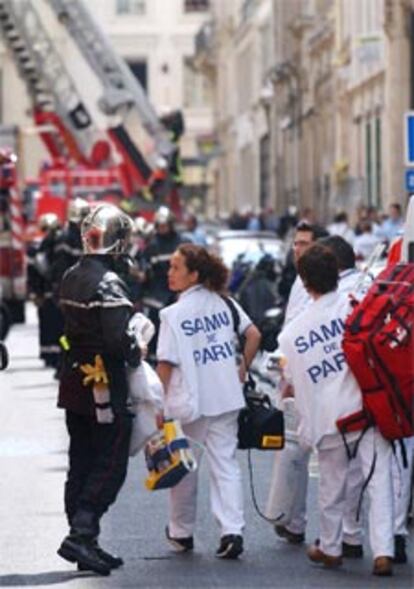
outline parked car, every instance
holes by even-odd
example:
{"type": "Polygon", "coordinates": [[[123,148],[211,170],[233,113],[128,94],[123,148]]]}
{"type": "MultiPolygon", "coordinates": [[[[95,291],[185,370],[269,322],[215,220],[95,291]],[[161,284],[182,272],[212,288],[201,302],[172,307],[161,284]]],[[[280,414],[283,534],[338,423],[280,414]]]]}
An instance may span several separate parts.
{"type": "Polygon", "coordinates": [[[221,257],[228,268],[232,269],[235,263],[239,261],[255,266],[265,254],[269,254],[274,258],[276,262],[283,264],[286,254],[286,249],[285,245],[274,233],[266,231],[226,230],[217,232],[212,248],[221,257]]]}

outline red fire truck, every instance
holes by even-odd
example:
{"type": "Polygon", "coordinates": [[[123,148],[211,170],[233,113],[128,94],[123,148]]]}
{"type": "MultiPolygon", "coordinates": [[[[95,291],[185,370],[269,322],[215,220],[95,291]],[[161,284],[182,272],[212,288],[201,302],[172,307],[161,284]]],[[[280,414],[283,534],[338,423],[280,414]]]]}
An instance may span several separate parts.
{"type": "Polygon", "coordinates": [[[10,322],[24,322],[24,302],[26,294],[26,277],[25,258],[24,225],[22,202],[17,188],[16,165],[16,155],[10,150],[3,148],[0,152],[0,339],[4,338],[7,333],[10,322]]]}
{"type": "Polygon", "coordinates": [[[1,0],[0,5],[0,30],[5,44],[13,59],[31,100],[33,119],[50,157],[50,164],[40,171],[38,178],[19,194],[15,174],[15,161],[3,165],[12,167],[10,180],[1,180],[2,206],[0,224],[0,282],[3,304],[7,304],[7,313],[15,320],[22,320],[24,293],[24,230],[28,234],[31,226],[24,228],[22,211],[25,194],[33,194],[31,217],[32,222],[44,212],[56,212],[63,223],[70,198],[77,196],[104,199],[125,198],[155,190],[178,212],[177,184],[173,170],[178,143],[171,140],[167,126],[160,121],[142,88],[126,64],[117,54],[82,0],[42,0],[49,5],[47,20],[38,0],[1,0]],[[73,45],[73,52],[81,55],[91,83],[79,83],[66,55],[73,45]],[[58,30],[63,43],[58,45],[48,33],[58,30]],[[95,94],[89,91],[93,85],[95,94]]]}

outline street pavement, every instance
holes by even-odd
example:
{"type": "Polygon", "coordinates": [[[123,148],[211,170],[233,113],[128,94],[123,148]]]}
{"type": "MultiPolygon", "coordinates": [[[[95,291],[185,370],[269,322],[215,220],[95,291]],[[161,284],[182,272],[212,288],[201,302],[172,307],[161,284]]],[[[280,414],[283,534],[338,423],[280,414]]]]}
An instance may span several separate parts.
{"type": "MultiPolygon", "coordinates": [[[[246,512],[245,553],[239,561],[219,561],[213,556],[218,543],[218,530],[208,510],[208,482],[206,470],[201,464],[198,525],[195,539],[196,545],[194,554],[177,555],[171,552],[164,538],[167,496],[165,491],[149,492],[144,488],[145,466],[141,455],[131,460],[127,481],[116,503],[103,520],[102,546],[123,555],[126,565],[106,578],[76,571],[75,567],[57,556],[56,549],[67,532],[62,499],[67,459],[67,439],[62,411],[56,408],[57,384],[50,369],[45,369],[38,358],[36,314],[33,307],[28,306],[28,319],[26,325],[14,326],[7,341],[11,359],[9,368],[0,374],[0,587],[17,587],[118,588],[257,588],[272,587],[280,589],[332,588],[339,589],[382,587],[389,589],[414,587],[412,541],[410,547],[410,565],[395,566],[395,577],[381,579],[371,575],[372,560],[367,546],[365,559],[358,561],[346,561],[341,570],[329,571],[310,564],[306,559],[304,546],[293,546],[276,537],[271,525],[259,518],[253,508],[249,489],[246,453],[240,453],[240,460],[244,471],[246,512]]],[[[264,507],[272,463],[272,452],[255,453],[253,457],[254,478],[259,504],[264,507]]],[[[307,543],[317,537],[317,464],[312,465],[309,499],[309,523],[307,531],[307,543]]]]}

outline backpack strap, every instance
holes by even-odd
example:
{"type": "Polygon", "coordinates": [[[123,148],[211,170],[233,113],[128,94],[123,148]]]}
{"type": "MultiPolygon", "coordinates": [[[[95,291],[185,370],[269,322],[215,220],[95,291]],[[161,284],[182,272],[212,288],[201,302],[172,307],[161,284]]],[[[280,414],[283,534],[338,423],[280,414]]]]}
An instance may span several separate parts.
{"type": "Polygon", "coordinates": [[[364,482],[361,490],[357,508],[356,521],[359,521],[360,517],[360,514],[362,506],[362,502],[364,493],[370,482],[375,470],[377,458],[377,451],[375,447],[374,452],[374,454],[370,470],[368,476],[364,482]]]}
{"type": "Polygon", "coordinates": [[[400,447],[401,457],[402,464],[404,469],[408,469],[408,462],[407,451],[406,446],[404,442],[404,439],[400,439],[396,441],[398,442],[400,447]]]}
{"type": "Polygon", "coordinates": [[[234,331],[236,334],[242,351],[244,347],[241,335],[239,331],[240,327],[240,317],[237,309],[232,299],[229,297],[221,295],[221,297],[230,311],[232,318],[234,331]]]}

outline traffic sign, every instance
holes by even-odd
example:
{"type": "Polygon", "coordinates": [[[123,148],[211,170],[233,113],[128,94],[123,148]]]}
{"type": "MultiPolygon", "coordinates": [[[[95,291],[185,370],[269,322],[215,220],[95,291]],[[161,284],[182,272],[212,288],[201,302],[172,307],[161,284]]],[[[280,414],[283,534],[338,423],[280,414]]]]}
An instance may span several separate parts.
{"type": "Polygon", "coordinates": [[[409,170],[405,170],[405,191],[410,193],[414,193],[414,169],[407,169],[409,170]]]}
{"type": "Polygon", "coordinates": [[[404,134],[404,141],[405,163],[406,166],[414,166],[414,111],[409,111],[405,113],[404,134]]]}

